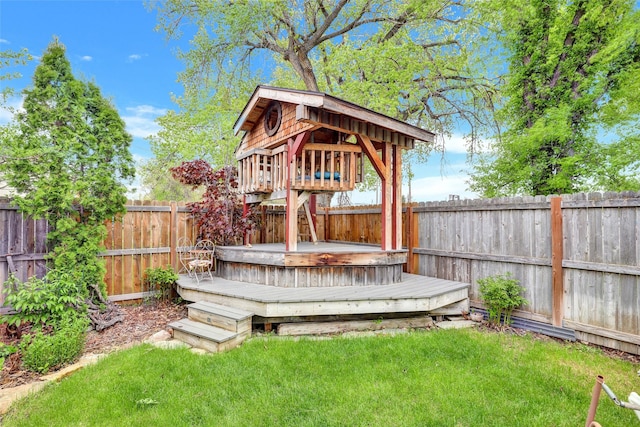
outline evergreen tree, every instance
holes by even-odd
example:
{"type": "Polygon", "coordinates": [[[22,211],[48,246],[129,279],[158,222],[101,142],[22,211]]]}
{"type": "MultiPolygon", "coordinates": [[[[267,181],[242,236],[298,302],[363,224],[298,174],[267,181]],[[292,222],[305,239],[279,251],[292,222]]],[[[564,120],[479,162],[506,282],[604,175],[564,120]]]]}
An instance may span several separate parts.
{"type": "Polygon", "coordinates": [[[106,234],[105,221],[125,212],[126,190],[125,182],[134,177],[134,164],[129,149],[132,138],[125,130],[125,124],[112,104],[104,98],[96,85],[75,79],[63,45],[56,38],[47,48],[34,73],[32,86],[24,90],[24,109],[15,115],[16,132],[4,142],[1,151],[0,173],[16,193],[13,200],[23,212],[34,217],[47,218],[52,228],[48,235],[50,268],[71,275],[81,294],[86,297],[93,293],[93,299],[104,300],[103,276],[105,272],[103,264],[97,257],[106,234]]]}

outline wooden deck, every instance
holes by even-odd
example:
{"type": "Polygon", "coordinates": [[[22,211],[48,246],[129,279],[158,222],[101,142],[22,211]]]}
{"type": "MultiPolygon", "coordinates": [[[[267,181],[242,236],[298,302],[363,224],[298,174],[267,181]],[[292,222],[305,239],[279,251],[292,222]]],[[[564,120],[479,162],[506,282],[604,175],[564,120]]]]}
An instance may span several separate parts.
{"type": "Polygon", "coordinates": [[[468,305],[468,290],[470,284],[403,273],[401,282],[387,285],[289,288],[228,280],[215,276],[213,281],[207,278],[199,283],[185,275],[181,276],[178,281],[178,292],[182,298],[188,301],[206,301],[252,312],[270,322],[278,319],[304,317],[400,313],[433,313],[444,307],[455,305],[458,311],[468,305]]]}

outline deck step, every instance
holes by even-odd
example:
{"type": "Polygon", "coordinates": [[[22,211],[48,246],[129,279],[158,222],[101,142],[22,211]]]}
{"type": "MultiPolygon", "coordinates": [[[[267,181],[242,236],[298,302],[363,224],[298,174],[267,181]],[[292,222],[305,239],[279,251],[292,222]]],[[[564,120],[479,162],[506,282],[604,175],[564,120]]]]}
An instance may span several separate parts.
{"type": "Polygon", "coordinates": [[[188,319],[183,319],[168,324],[173,330],[173,337],[194,347],[203,349],[214,353],[228,350],[235,347],[241,343],[248,335],[244,333],[239,333],[230,331],[214,326],[188,319]]]}
{"type": "Polygon", "coordinates": [[[188,316],[190,320],[217,327],[229,331],[241,334],[250,334],[253,313],[243,310],[208,302],[200,301],[188,305],[188,316]]]}

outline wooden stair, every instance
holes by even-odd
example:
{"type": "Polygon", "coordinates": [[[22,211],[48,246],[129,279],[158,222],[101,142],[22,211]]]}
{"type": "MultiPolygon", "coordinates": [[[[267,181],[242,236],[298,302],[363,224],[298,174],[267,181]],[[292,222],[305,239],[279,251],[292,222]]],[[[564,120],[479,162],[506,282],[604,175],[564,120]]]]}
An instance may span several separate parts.
{"type": "Polygon", "coordinates": [[[184,342],[196,348],[203,349],[210,352],[222,352],[233,348],[241,344],[245,339],[251,335],[252,319],[253,313],[209,302],[196,302],[188,305],[188,318],[176,321],[169,324],[173,331],[174,339],[184,342]]]}

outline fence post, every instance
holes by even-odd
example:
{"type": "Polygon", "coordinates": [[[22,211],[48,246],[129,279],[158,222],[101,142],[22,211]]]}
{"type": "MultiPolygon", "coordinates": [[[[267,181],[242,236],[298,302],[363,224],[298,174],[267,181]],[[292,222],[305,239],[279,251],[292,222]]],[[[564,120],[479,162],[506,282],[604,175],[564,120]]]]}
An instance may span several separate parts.
{"type": "Polygon", "coordinates": [[[266,243],[266,235],[267,229],[266,225],[267,217],[267,206],[262,204],[261,209],[261,217],[260,238],[260,243],[262,244],[266,243]]]}
{"type": "Polygon", "coordinates": [[[325,237],[324,239],[325,241],[329,241],[331,236],[330,231],[330,225],[329,212],[330,208],[326,205],[324,208],[324,217],[325,221],[324,232],[325,237]]]}
{"type": "Polygon", "coordinates": [[[564,292],[563,271],[562,263],[563,259],[563,233],[562,210],[562,197],[551,197],[551,222],[552,258],[551,262],[552,266],[552,321],[554,326],[558,327],[562,327],[563,313],[563,296],[564,292]]]}
{"type": "Polygon", "coordinates": [[[177,202],[171,202],[170,223],[170,262],[174,270],[177,271],[178,266],[177,263],[177,238],[178,240],[177,231],[177,202]]]}
{"type": "Polygon", "coordinates": [[[412,237],[413,231],[413,210],[411,205],[407,205],[406,210],[405,226],[406,238],[406,243],[408,252],[407,255],[407,273],[414,274],[413,245],[413,241],[412,237]]]}

